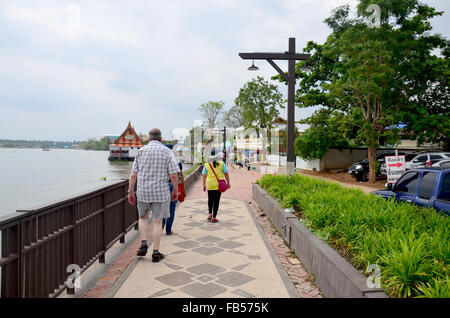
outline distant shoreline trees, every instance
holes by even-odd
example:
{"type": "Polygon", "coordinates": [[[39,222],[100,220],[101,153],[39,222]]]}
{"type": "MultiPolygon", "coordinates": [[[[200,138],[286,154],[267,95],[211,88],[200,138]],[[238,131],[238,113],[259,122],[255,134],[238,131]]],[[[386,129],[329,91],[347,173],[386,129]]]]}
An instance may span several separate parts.
{"type": "Polygon", "coordinates": [[[78,141],[72,141],[74,142],[66,141],[55,141],[43,140],[45,141],[37,140],[20,140],[4,139],[0,139],[0,148],[35,148],[68,149],[66,148],[72,149],[73,144],[77,145],[81,142],[78,141]]]}
{"type": "Polygon", "coordinates": [[[69,141],[29,140],[20,140],[0,139],[0,148],[30,149],[44,148],[53,149],[71,149],[76,148],[86,150],[109,150],[109,146],[112,142],[108,137],[104,137],[100,139],[90,138],[85,141],[75,141],[71,142],[69,141]]]}
{"type": "Polygon", "coordinates": [[[80,149],[87,150],[109,150],[109,146],[112,142],[109,137],[104,137],[99,140],[92,138],[88,139],[87,141],[83,141],[78,144],[78,148],[80,149]]]}

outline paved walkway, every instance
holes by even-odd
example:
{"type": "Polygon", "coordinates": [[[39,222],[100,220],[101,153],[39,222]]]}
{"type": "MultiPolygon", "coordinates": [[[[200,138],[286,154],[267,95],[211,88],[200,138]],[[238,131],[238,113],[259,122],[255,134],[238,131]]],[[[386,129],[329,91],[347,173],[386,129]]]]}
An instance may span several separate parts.
{"type": "Polygon", "coordinates": [[[214,224],[207,221],[205,209],[208,202],[204,199],[191,199],[182,203],[178,208],[176,214],[176,234],[169,236],[163,236],[161,249],[167,257],[159,263],[152,263],[151,257],[140,258],[136,266],[114,297],[168,297],[175,298],[198,297],[245,297],[249,298],[258,297],[295,297],[289,291],[294,285],[281,275],[272,256],[245,203],[241,201],[226,199],[221,200],[221,206],[219,222],[214,224]]]}
{"type": "Polygon", "coordinates": [[[251,184],[262,176],[258,171],[247,171],[243,169],[230,169],[230,175],[232,188],[223,194],[218,215],[218,223],[207,222],[207,203],[206,194],[202,190],[201,180],[196,181],[188,191],[186,201],[177,206],[172,236],[163,235],[160,249],[167,257],[158,263],[152,263],[150,253],[145,257],[134,256],[139,244],[138,240],[112,265],[110,269],[84,297],[163,297],[167,298],[212,297],[229,298],[243,297],[247,298],[308,297],[321,297],[320,292],[299,261],[294,257],[252,199],[251,184]]]}

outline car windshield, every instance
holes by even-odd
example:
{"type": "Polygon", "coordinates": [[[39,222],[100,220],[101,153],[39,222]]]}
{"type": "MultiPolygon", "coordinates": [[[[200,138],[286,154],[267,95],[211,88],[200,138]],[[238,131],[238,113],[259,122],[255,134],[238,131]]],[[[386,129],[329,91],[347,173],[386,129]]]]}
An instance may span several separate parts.
{"type": "Polygon", "coordinates": [[[400,178],[395,186],[396,191],[405,193],[409,194],[413,194],[415,192],[416,184],[417,186],[418,176],[419,176],[418,172],[413,171],[405,174],[400,178]]]}
{"type": "Polygon", "coordinates": [[[430,172],[425,172],[423,175],[421,182],[420,180],[418,195],[420,198],[429,200],[431,197],[433,193],[434,184],[436,176],[436,173],[430,172]]]}

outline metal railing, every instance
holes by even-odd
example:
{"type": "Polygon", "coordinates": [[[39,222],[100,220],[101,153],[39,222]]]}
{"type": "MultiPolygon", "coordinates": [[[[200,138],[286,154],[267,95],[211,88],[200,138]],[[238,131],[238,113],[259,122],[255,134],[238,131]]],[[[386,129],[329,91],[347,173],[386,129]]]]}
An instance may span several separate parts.
{"type": "Polygon", "coordinates": [[[137,229],[138,215],[135,207],[129,204],[127,200],[128,180],[124,180],[65,200],[28,210],[19,210],[15,213],[0,218],[1,243],[0,266],[0,298],[6,298],[55,297],[66,288],[68,293],[74,293],[73,284],[67,279],[72,276],[68,269],[69,265],[75,264],[82,272],[98,259],[104,263],[106,251],[117,241],[124,243],[125,235],[131,228],[137,229]]]}

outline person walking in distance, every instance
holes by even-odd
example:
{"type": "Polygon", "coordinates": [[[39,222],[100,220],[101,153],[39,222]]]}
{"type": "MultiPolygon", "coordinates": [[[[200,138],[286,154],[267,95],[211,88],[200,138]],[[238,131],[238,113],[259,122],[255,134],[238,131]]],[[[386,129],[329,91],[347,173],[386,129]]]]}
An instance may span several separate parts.
{"type": "Polygon", "coordinates": [[[223,161],[226,166],[227,163],[227,152],[224,148],[223,153],[223,161]]]}
{"type": "Polygon", "coordinates": [[[141,240],[141,245],[137,253],[138,257],[147,255],[148,244],[146,239],[150,226],[147,221],[151,209],[152,213],[152,231],[153,247],[152,262],[158,262],[164,258],[164,254],[159,252],[160,242],[162,231],[162,219],[170,216],[169,206],[171,201],[176,201],[178,197],[178,190],[175,186],[171,194],[168,181],[170,179],[173,184],[178,184],[178,177],[179,169],[174,155],[172,151],[161,143],[162,139],[161,131],[155,127],[149,133],[150,142],[144,147],[139,150],[134,160],[129,182],[128,200],[133,206],[137,201],[137,206],[139,217],[139,224],[141,240]],[[137,190],[135,195],[134,190],[137,181],[137,190]]]}
{"type": "Polygon", "coordinates": [[[213,149],[209,158],[208,162],[204,165],[202,173],[203,177],[203,191],[208,192],[208,209],[209,213],[207,219],[213,223],[218,222],[217,218],[216,218],[219,207],[221,193],[219,190],[219,184],[217,179],[223,180],[225,176],[227,182],[228,188],[232,188],[231,187],[228,170],[226,166],[222,161],[218,161],[219,156],[214,149],[213,149]]]}
{"type": "MultiPolygon", "coordinates": [[[[162,223],[162,228],[166,230],[166,235],[171,235],[173,234],[172,230],[172,226],[174,221],[176,205],[177,205],[178,201],[171,201],[170,204],[170,217],[166,219],[167,218],[163,218],[162,223]]],[[[184,192],[185,192],[185,188],[183,170],[182,163],[180,159],[178,162],[178,166],[180,171],[178,177],[179,175],[179,181],[181,184],[184,192]]],[[[171,194],[175,186],[178,188],[178,183],[174,186],[171,181],[169,181],[169,185],[171,194]]],[[[171,144],[166,144],[165,146],[172,150],[173,150],[173,145],[171,144]]]]}

